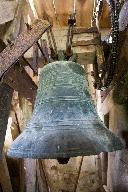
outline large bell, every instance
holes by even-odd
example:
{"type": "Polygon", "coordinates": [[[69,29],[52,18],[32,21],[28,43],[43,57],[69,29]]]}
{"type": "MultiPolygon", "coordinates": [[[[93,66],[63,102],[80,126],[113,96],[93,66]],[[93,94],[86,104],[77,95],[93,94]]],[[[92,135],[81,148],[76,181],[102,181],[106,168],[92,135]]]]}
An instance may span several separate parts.
{"type": "Polygon", "coordinates": [[[61,61],[55,62],[49,64],[44,67],[40,76],[39,86],[35,103],[35,105],[32,117],[26,128],[23,132],[13,143],[7,154],[12,157],[27,158],[56,159],[67,158],[78,156],[93,155],[98,154],[101,152],[108,152],[118,150],[120,150],[124,147],[121,140],[118,137],[108,130],[100,119],[97,113],[94,105],[88,90],[88,84],[85,78],[85,72],[83,68],[79,64],[69,61],[61,61]]]}

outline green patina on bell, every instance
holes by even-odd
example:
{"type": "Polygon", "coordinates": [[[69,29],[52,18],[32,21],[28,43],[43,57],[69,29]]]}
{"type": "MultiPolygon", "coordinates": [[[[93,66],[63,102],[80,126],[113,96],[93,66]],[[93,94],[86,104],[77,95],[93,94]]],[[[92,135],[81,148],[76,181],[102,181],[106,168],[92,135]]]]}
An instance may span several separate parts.
{"type": "Polygon", "coordinates": [[[11,147],[8,152],[8,156],[23,158],[60,159],[60,161],[64,158],[68,158],[77,156],[94,155],[98,154],[101,152],[108,152],[117,150],[121,150],[124,147],[121,140],[106,128],[103,123],[100,119],[96,111],[95,107],[88,90],[88,84],[85,78],[85,72],[83,68],[79,64],[69,61],[60,61],[58,62],[54,62],[49,64],[44,67],[40,76],[39,86],[35,103],[35,105],[32,117],[26,128],[23,132],[13,143],[11,147]]]}

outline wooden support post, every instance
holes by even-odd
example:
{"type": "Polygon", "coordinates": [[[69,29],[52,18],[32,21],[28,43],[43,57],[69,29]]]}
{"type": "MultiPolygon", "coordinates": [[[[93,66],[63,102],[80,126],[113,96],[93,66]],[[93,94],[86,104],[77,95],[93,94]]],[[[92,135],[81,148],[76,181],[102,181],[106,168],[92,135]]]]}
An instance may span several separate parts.
{"type": "MultiPolygon", "coordinates": [[[[99,155],[97,155],[96,162],[96,167],[98,172],[98,176],[101,182],[102,180],[102,173],[101,160],[99,155]]],[[[102,181],[101,184],[102,186],[102,181]]]]}
{"type": "Polygon", "coordinates": [[[47,179],[44,168],[43,161],[42,160],[38,160],[37,163],[37,175],[39,187],[39,191],[45,192],[49,192],[49,189],[47,179]]]}
{"type": "MultiPolygon", "coordinates": [[[[23,159],[19,159],[19,174],[20,172],[19,176],[19,180],[20,180],[19,184],[20,184],[19,188],[19,192],[24,192],[25,190],[25,178],[24,165],[24,161],[23,159]]],[[[15,127],[14,130],[11,130],[13,140],[15,140],[16,137],[21,133],[20,124],[18,120],[17,114],[14,110],[12,115],[13,117],[13,127],[15,127]]]]}
{"type": "Polygon", "coordinates": [[[9,85],[4,84],[0,84],[0,155],[2,158],[2,153],[5,137],[7,126],[9,114],[11,106],[12,97],[13,93],[13,89],[8,86],[9,85]]]}
{"type": "Polygon", "coordinates": [[[2,154],[2,159],[0,161],[0,183],[2,187],[3,192],[12,192],[12,187],[10,178],[7,165],[6,160],[4,154],[2,154]]]}
{"type": "Polygon", "coordinates": [[[35,192],[36,190],[36,160],[30,159],[25,159],[24,164],[26,172],[25,175],[26,192],[35,192]]]}
{"type": "Polygon", "coordinates": [[[20,162],[19,161],[20,165],[20,183],[19,192],[24,192],[25,190],[25,179],[24,166],[24,160],[22,159],[19,160],[20,162]]]}
{"type": "MultiPolygon", "coordinates": [[[[36,160],[30,159],[24,159],[24,169],[25,185],[25,191],[28,192],[36,192],[36,185],[37,181],[36,170],[36,160]]],[[[32,112],[32,105],[30,105],[30,104],[26,99],[21,96],[19,96],[20,101],[20,105],[22,112],[22,126],[20,128],[21,132],[22,132],[31,116],[32,112]]],[[[23,168],[22,166],[22,170],[23,172],[23,168]]]]}
{"type": "Polygon", "coordinates": [[[102,183],[105,185],[107,185],[107,176],[108,162],[108,154],[109,153],[106,152],[102,153],[102,159],[101,160],[102,168],[101,172],[102,170],[102,183]]]}
{"type": "MultiPolygon", "coordinates": [[[[12,187],[10,178],[6,161],[4,154],[3,152],[2,154],[4,143],[6,132],[8,121],[9,114],[10,112],[12,97],[13,93],[13,89],[7,85],[3,83],[1,83],[0,86],[0,184],[2,188],[2,192],[12,192],[12,187]]],[[[6,46],[1,39],[0,42],[0,53],[6,46]]]]}

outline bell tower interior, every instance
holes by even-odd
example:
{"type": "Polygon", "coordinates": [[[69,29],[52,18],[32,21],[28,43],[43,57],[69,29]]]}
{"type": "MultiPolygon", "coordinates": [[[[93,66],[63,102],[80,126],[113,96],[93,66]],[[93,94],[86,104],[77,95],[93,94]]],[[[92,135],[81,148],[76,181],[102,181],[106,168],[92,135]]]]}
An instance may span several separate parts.
{"type": "Polygon", "coordinates": [[[128,143],[128,30],[128,0],[0,0],[0,192],[128,192],[128,153],[127,149],[128,143]]]}

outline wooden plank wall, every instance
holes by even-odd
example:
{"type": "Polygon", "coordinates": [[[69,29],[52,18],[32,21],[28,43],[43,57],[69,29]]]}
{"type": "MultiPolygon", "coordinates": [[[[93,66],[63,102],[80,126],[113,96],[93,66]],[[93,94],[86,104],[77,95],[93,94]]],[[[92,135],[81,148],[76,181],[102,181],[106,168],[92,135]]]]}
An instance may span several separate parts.
{"type": "Polygon", "coordinates": [[[103,15],[102,13],[100,19],[99,24],[101,28],[110,28],[111,24],[111,22],[110,9],[107,2],[105,1],[104,0],[103,11],[102,9],[103,15]]]}
{"type": "MultiPolygon", "coordinates": [[[[60,26],[67,26],[69,14],[73,13],[73,0],[55,0],[53,5],[53,0],[34,0],[34,3],[39,17],[43,18],[42,17],[47,14],[47,15],[50,19],[50,20],[54,25],[55,27],[60,26]]],[[[79,26],[86,27],[86,28],[91,26],[91,20],[93,11],[94,1],[95,0],[76,0],[76,23],[77,27],[81,27],[79,26]]],[[[101,23],[101,27],[110,27],[110,17],[108,4],[105,1],[103,9],[104,16],[102,16],[100,21],[101,23]]]]}
{"type": "MultiPolygon", "coordinates": [[[[50,17],[54,24],[54,26],[58,25],[63,26],[67,25],[69,14],[73,13],[73,0],[56,0],[53,7],[53,0],[48,0],[50,1],[45,0],[43,1],[39,0],[38,2],[35,0],[34,0],[37,10],[39,17],[40,17],[46,12],[49,17],[50,17]],[[56,15],[55,13],[56,11],[56,15]]],[[[77,26],[81,26],[90,27],[91,23],[91,17],[93,9],[93,0],[85,1],[87,0],[81,0],[83,1],[77,0],[76,3],[77,21],[77,26]]]]}

